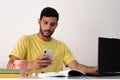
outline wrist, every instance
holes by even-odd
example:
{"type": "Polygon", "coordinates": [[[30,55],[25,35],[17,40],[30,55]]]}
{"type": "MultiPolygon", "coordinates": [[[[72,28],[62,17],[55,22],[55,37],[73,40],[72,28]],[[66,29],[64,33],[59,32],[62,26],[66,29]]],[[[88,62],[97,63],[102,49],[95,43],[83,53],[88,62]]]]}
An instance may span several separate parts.
{"type": "Polygon", "coordinates": [[[33,62],[28,62],[27,69],[28,70],[33,70],[34,69],[33,62]]]}

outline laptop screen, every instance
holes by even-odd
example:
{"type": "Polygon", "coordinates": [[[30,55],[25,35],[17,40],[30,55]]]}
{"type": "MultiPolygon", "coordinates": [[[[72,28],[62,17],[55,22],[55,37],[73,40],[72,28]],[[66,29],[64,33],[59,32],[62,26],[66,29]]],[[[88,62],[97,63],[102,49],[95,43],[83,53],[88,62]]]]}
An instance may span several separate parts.
{"type": "Polygon", "coordinates": [[[104,73],[109,73],[120,72],[120,40],[118,39],[113,38],[109,38],[99,37],[98,46],[98,59],[99,73],[103,74],[104,73]]]}

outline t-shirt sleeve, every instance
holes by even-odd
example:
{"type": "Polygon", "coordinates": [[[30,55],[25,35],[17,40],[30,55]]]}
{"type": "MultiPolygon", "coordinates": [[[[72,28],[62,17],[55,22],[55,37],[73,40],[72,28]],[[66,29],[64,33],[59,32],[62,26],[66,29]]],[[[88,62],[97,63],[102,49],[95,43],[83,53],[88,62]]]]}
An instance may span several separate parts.
{"type": "Polygon", "coordinates": [[[10,57],[12,55],[17,57],[21,59],[25,59],[27,54],[27,50],[28,42],[27,36],[22,36],[15,45],[9,55],[10,57]]]}
{"type": "Polygon", "coordinates": [[[65,50],[64,55],[64,63],[66,67],[70,62],[71,62],[75,60],[75,59],[70,50],[65,44],[64,47],[65,50]]]}

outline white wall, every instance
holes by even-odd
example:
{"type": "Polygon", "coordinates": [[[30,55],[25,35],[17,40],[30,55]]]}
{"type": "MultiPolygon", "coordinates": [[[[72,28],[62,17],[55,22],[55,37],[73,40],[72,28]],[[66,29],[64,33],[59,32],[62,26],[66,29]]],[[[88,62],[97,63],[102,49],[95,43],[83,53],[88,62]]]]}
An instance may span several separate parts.
{"type": "Polygon", "coordinates": [[[37,21],[39,17],[40,12],[44,7],[49,6],[53,7],[57,9],[60,15],[60,18],[58,27],[55,32],[53,36],[54,37],[66,43],[73,53],[77,60],[81,63],[88,65],[97,65],[97,51],[98,43],[97,45],[98,40],[97,40],[99,36],[109,37],[120,38],[120,0],[0,0],[0,68],[2,68],[6,67],[7,62],[9,58],[8,57],[9,52],[10,52],[14,45],[17,41],[22,35],[27,34],[37,33],[39,28],[37,21]]]}

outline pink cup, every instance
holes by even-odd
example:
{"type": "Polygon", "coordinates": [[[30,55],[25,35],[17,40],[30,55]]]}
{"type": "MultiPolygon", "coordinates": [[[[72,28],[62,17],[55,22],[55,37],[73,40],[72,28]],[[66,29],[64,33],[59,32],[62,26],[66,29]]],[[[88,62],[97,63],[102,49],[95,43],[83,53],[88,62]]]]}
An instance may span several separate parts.
{"type": "Polygon", "coordinates": [[[14,60],[14,61],[13,65],[14,69],[20,69],[21,74],[20,72],[21,76],[21,77],[25,77],[26,75],[27,69],[27,65],[28,61],[26,60],[14,60]]]}

